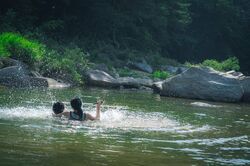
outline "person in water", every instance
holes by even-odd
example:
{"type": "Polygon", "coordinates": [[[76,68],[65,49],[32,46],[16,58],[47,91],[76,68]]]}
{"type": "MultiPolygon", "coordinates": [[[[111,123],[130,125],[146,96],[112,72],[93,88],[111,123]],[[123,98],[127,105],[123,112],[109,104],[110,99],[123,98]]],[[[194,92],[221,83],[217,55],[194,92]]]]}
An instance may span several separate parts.
{"type": "Polygon", "coordinates": [[[64,116],[68,118],[70,119],[68,120],[76,120],[80,121],[91,120],[99,120],[100,118],[100,107],[103,102],[104,101],[101,101],[97,102],[96,107],[96,116],[92,116],[91,114],[85,113],[83,111],[81,107],[82,107],[82,103],[80,99],[79,98],[75,98],[71,100],[70,103],[73,110],[74,111],[67,112],[69,111],[64,111],[65,107],[63,103],[61,102],[57,102],[53,104],[53,111],[55,115],[55,116],[60,117],[64,116]]]}

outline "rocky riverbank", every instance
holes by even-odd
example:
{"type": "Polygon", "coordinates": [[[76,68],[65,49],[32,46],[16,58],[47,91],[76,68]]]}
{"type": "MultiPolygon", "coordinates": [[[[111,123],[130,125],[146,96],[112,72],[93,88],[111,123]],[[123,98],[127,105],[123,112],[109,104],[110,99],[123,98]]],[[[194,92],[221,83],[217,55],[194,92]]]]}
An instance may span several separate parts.
{"type": "MultiPolygon", "coordinates": [[[[182,67],[166,66],[164,69],[173,74],[173,76],[165,80],[154,79],[149,75],[153,71],[152,67],[145,62],[141,63],[134,63],[130,62],[128,66],[140,72],[141,77],[125,76],[120,76],[117,71],[113,68],[110,71],[104,64],[100,65],[95,65],[82,74],[86,79],[86,84],[89,86],[96,86],[106,88],[114,88],[121,89],[125,88],[146,89],[150,89],[163,96],[177,97],[193,99],[198,99],[214,101],[231,102],[238,102],[242,101],[246,102],[250,102],[250,77],[245,76],[240,73],[231,72],[225,73],[216,71],[210,68],[204,67],[196,67],[186,68],[182,67]]],[[[37,87],[60,88],[70,87],[70,85],[52,78],[44,77],[37,72],[30,70],[28,66],[21,62],[11,59],[6,59],[1,61],[0,78],[0,85],[8,87],[37,87]]]]}

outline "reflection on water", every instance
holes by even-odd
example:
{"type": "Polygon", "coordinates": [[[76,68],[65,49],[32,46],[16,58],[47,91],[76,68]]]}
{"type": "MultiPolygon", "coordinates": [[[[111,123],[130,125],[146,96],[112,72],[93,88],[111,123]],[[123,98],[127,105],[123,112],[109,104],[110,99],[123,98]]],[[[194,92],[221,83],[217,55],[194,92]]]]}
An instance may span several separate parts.
{"type": "Polygon", "coordinates": [[[13,90],[9,92],[0,94],[1,103],[0,110],[0,157],[2,165],[82,165],[83,160],[88,161],[88,165],[208,165],[246,165],[250,164],[250,120],[249,105],[243,105],[216,103],[207,103],[198,101],[166,98],[146,92],[97,90],[89,90],[72,89],[68,90],[40,91],[42,90],[28,91],[13,90]],[[101,121],[91,121],[83,122],[69,121],[64,118],[57,118],[52,116],[51,105],[52,101],[61,100],[66,104],[66,109],[70,111],[69,99],[75,96],[81,96],[84,100],[83,109],[90,114],[95,114],[95,107],[94,102],[98,97],[105,98],[106,102],[102,108],[101,121]]]}

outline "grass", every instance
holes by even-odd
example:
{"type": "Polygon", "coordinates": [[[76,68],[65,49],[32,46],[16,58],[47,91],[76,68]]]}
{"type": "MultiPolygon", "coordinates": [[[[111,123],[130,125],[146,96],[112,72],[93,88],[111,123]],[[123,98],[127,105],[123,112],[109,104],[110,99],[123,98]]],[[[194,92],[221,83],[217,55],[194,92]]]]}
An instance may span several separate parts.
{"type": "Polygon", "coordinates": [[[30,40],[26,38],[19,34],[10,32],[5,32],[0,35],[0,57],[9,57],[17,59],[25,62],[29,64],[31,64],[35,61],[40,60],[44,57],[45,53],[45,46],[35,41],[30,40]]]}

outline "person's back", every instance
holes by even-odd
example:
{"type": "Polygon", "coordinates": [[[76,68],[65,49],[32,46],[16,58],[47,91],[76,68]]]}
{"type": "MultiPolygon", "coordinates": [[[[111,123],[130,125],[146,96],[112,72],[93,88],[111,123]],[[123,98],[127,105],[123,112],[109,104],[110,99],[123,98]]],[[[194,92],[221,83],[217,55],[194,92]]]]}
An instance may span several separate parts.
{"type": "Polygon", "coordinates": [[[83,113],[83,111],[81,107],[82,107],[82,103],[80,99],[79,98],[75,98],[70,101],[71,106],[73,109],[73,111],[70,111],[69,121],[70,120],[76,120],[81,121],[86,120],[86,113],[83,113]]]}
{"type": "Polygon", "coordinates": [[[87,113],[83,113],[82,107],[82,103],[80,99],[78,98],[73,98],[70,103],[72,108],[73,108],[73,111],[68,112],[63,110],[65,110],[65,107],[63,103],[62,102],[58,102],[54,103],[52,109],[54,113],[54,116],[58,117],[62,117],[62,116],[66,117],[70,120],[84,121],[89,120],[99,120],[100,118],[100,107],[102,103],[103,105],[103,101],[100,101],[96,103],[96,115],[95,117],[87,113]]]}

